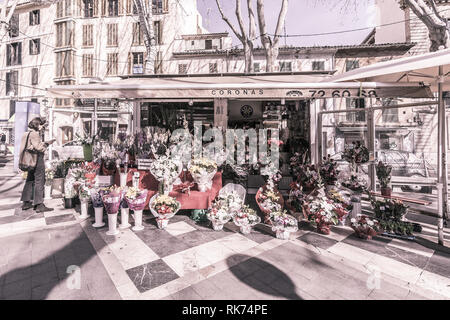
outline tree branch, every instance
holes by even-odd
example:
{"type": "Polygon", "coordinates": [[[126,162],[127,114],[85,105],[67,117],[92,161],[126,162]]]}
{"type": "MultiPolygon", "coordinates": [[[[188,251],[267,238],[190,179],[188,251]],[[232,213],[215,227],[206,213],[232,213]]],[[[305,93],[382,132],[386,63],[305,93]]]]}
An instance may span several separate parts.
{"type": "Polygon", "coordinates": [[[279,36],[281,33],[285,23],[285,20],[287,12],[288,4],[288,0],[283,0],[278,19],[274,37],[274,41],[273,41],[275,46],[277,45],[279,40],[279,36]]]}
{"type": "Polygon", "coordinates": [[[251,41],[255,40],[256,36],[256,25],[254,12],[252,2],[252,0],[247,0],[248,11],[249,17],[249,40],[251,41]]]}
{"type": "Polygon", "coordinates": [[[428,2],[430,6],[433,10],[435,15],[442,21],[446,23],[446,19],[442,17],[438,10],[436,6],[436,4],[434,0],[428,0],[428,2]]]}
{"type": "Polygon", "coordinates": [[[257,11],[259,26],[261,41],[266,50],[269,48],[270,42],[270,38],[267,33],[264,11],[264,0],[257,0],[257,11]]]}
{"type": "Polygon", "coordinates": [[[236,5],[235,12],[238,22],[241,32],[242,37],[245,42],[247,38],[247,36],[246,31],[244,25],[241,12],[241,0],[236,0],[236,5]]]}
{"type": "Polygon", "coordinates": [[[216,2],[217,6],[222,18],[228,25],[235,34],[238,39],[242,42],[244,42],[243,36],[239,33],[235,27],[229,20],[225,15],[223,10],[219,2],[219,0],[216,0],[216,2]]]}

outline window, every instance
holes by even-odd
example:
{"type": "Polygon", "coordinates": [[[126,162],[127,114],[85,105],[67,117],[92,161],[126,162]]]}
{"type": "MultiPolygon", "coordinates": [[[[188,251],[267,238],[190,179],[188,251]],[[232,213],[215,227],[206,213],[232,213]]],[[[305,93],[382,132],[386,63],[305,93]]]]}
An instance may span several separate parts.
{"type": "Polygon", "coordinates": [[[209,63],[209,73],[217,73],[218,71],[217,67],[217,63],[209,63]]]}
{"type": "Polygon", "coordinates": [[[56,26],[56,47],[60,47],[71,46],[73,42],[74,34],[73,22],[67,21],[65,22],[57,23],[56,26]]]}
{"type": "Polygon", "coordinates": [[[56,3],[56,17],[58,18],[62,18],[67,17],[72,15],[72,0],[61,0],[56,3]]]}
{"type": "Polygon", "coordinates": [[[188,66],[187,64],[178,64],[178,73],[181,74],[187,74],[187,70],[188,66]]]}
{"type": "Polygon", "coordinates": [[[359,61],[357,60],[346,60],[346,71],[348,71],[359,68],[359,61]]]}
{"type": "Polygon", "coordinates": [[[19,14],[13,14],[11,17],[9,24],[10,28],[9,29],[9,36],[12,37],[18,37],[20,32],[19,29],[19,14]]]}
{"type": "Polygon", "coordinates": [[[280,61],[279,64],[280,72],[291,72],[292,70],[292,62],[282,61],[280,61]]]}
{"type": "Polygon", "coordinates": [[[12,71],[6,73],[6,95],[14,95],[14,96],[18,95],[18,71],[12,71]]]}
{"type": "Polygon", "coordinates": [[[93,76],[93,54],[83,54],[82,56],[82,60],[83,76],[93,76]]]}
{"type": "Polygon", "coordinates": [[[126,13],[129,14],[137,15],[138,13],[137,8],[134,2],[134,0],[127,0],[126,5],[126,13]]]}
{"type": "Polygon", "coordinates": [[[154,14],[158,14],[168,12],[168,1],[166,0],[152,0],[153,7],[153,12],[154,14]]]}
{"type": "Polygon", "coordinates": [[[56,77],[64,77],[73,76],[73,56],[71,51],[64,51],[60,52],[56,52],[56,77]]]}
{"type": "MultiPolygon", "coordinates": [[[[364,109],[365,107],[365,102],[364,98],[347,98],[346,101],[346,108],[349,109],[359,108],[364,109]]],[[[365,122],[365,112],[363,111],[361,112],[351,112],[346,114],[346,120],[352,123],[357,122],[365,122]]]]}
{"type": "Polygon", "coordinates": [[[138,23],[133,23],[133,39],[132,44],[135,45],[143,45],[143,33],[140,27],[140,24],[138,23]]]}
{"type": "Polygon", "coordinates": [[[312,70],[317,71],[321,70],[325,70],[325,62],[323,61],[313,61],[312,64],[312,70]]]}
{"type": "Polygon", "coordinates": [[[212,40],[210,39],[206,40],[205,41],[205,49],[207,50],[212,49],[212,40]]]}
{"type": "Polygon", "coordinates": [[[132,53],[132,70],[131,70],[133,74],[143,74],[144,72],[144,53],[140,52],[136,53],[132,53]]]}
{"type": "Polygon", "coordinates": [[[259,63],[254,63],[253,66],[253,71],[256,72],[260,72],[260,63],[258,62],[259,63]]]}
{"type": "Polygon", "coordinates": [[[155,41],[157,45],[161,45],[162,43],[162,22],[160,21],[155,21],[154,24],[154,29],[155,41]]]}
{"type": "Polygon", "coordinates": [[[29,54],[32,55],[36,55],[40,54],[40,40],[39,38],[37,39],[33,39],[29,41],[29,54]]]}
{"type": "Polygon", "coordinates": [[[107,58],[107,75],[117,75],[118,71],[118,54],[116,53],[108,53],[107,58]]]}
{"type": "Polygon", "coordinates": [[[94,0],[83,0],[84,6],[83,14],[85,18],[92,18],[94,15],[94,0]]]}
{"type": "MultiPolygon", "coordinates": [[[[63,105],[66,106],[70,105],[71,101],[71,99],[69,98],[62,99],[60,98],[56,98],[55,101],[56,105],[59,106],[63,105]]],[[[59,81],[55,84],[60,85],[73,85],[74,83],[74,81],[70,80],[65,80],[63,81],[59,81]]]]}
{"type": "Polygon", "coordinates": [[[29,12],[29,25],[31,26],[35,25],[39,25],[40,23],[40,10],[34,10],[29,12]]]}
{"type": "Polygon", "coordinates": [[[111,16],[118,16],[119,14],[119,0],[108,0],[108,15],[111,16]]]}
{"type": "Polygon", "coordinates": [[[107,24],[107,45],[110,46],[117,46],[118,44],[118,24],[107,24]]]}
{"type": "Polygon", "coordinates": [[[32,68],[31,71],[31,84],[34,85],[38,85],[39,81],[39,69],[37,68],[32,68]]]}
{"type": "Polygon", "coordinates": [[[22,64],[22,58],[21,60],[22,52],[22,44],[21,42],[17,42],[15,43],[7,44],[7,48],[6,57],[7,59],[6,64],[7,66],[20,65],[22,64]]]}
{"type": "MultiPolygon", "coordinates": [[[[394,123],[399,122],[399,109],[397,108],[392,108],[390,109],[382,109],[382,120],[383,122],[387,122],[394,123]]],[[[397,101],[390,99],[383,99],[382,103],[383,107],[385,107],[397,105],[397,101]]]]}
{"type": "Polygon", "coordinates": [[[93,25],[89,24],[90,25],[83,25],[83,46],[87,47],[92,46],[93,46],[93,25]]]}

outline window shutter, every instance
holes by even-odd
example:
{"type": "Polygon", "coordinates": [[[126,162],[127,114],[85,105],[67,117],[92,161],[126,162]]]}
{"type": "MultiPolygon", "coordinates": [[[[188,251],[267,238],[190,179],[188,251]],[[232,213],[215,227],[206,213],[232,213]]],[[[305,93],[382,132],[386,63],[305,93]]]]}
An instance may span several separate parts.
{"type": "Polygon", "coordinates": [[[168,0],[163,0],[163,11],[166,13],[169,11],[168,0]]]}
{"type": "Polygon", "coordinates": [[[29,24],[30,26],[33,25],[33,11],[30,11],[29,14],[29,24]]]}
{"type": "Polygon", "coordinates": [[[18,56],[17,60],[19,65],[22,64],[22,43],[18,43],[18,56]]]}
{"type": "Polygon", "coordinates": [[[124,13],[123,7],[124,5],[123,0],[118,0],[118,13],[119,15],[123,15],[124,13]]]}
{"type": "Polygon", "coordinates": [[[6,65],[9,66],[11,65],[11,45],[9,44],[7,44],[6,49],[7,49],[6,52],[6,65]]]}
{"type": "Polygon", "coordinates": [[[98,4],[99,6],[98,0],[93,0],[93,16],[96,17],[98,16],[98,4]]]}
{"type": "Polygon", "coordinates": [[[132,54],[130,51],[128,54],[128,74],[131,74],[132,72],[132,66],[133,62],[132,58],[132,54]]]}
{"type": "Polygon", "coordinates": [[[29,55],[32,55],[33,53],[33,40],[29,40],[29,55]]]}
{"type": "Polygon", "coordinates": [[[101,14],[102,16],[106,16],[107,10],[107,1],[105,0],[100,0],[101,2],[102,11],[101,14]]]}
{"type": "Polygon", "coordinates": [[[37,54],[40,54],[40,39],[36,39],[37,43],[36,41],[37,49],[37,54]]]}
{"type": "Polygon", "coordinates": [[[38,83],[38,68],[32,68],[32,85],[37,85],[38,83]]]}

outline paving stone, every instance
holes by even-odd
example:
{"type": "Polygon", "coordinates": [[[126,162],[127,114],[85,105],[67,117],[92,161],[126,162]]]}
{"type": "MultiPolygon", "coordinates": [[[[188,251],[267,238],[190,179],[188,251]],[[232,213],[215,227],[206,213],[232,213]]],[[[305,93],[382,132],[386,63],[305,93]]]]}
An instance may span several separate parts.
{"type": "Polygon", "coordinates": [[[171,295],[173,300],[203,300],[202,296],[200,296],[192,287],[188,287],[175,293],[171,295]]]}
{"type": "Polygon", "coordinates": [[[274,239],[274,235],[261,230],[255,229],[253,228],[250,234],[245,234],[244,236],[251,240],[256,242],[260,244],[271,240],[274,239]]]}
{"type": "Polygon", "coordinates": [[[29,265],[28,267],[20,268],[14,268],[8,271],[5,276],[4,285],[22,280],[31,278],[31,268],[29,265]]]}
{"type": "Polygon", "coordinates": [[[385,254],[387,250],[385,246],[393,240],[388,238],[382,237],[375,237],[374,236],[372,240],[366,240],[358,238],[355,234],[352,234],[342,241],[340,242],[345,243],[354,246],[358,248],[363,249],[369,251],[373,253],[381,254],[385,254]]]}
{"type": "Polygon", "coordinates": [[[297,238],[298,239],[314,246],[325,250],[339,242],[337,241],[318,234],[317,233],[309,232],[297,238]]]}
{"type": "Polygon", "coordinates": [[[130,278],[137,288],[141,293],[157,287],[178,278],[178,276],[163,260],[159,259],[150,263],[127,270],[126,272],[130,278]]]}
{"type": "Polygon", "coordinates": [[[31,266],[32,270],[32,275],[37,275],[43,273],[55,273],[55,275],[57,271],[55,262],[54,262],[53,258],[49,258],[45,260],[42,260],[42,262],[38,264],[34,264],[31,266]]]}
{"type": "Polygon", "coordinates": [[[31,299],[34,300],[43,300],[47,299],[47,298],[51,292],[59,283],[60,282],[56,281],[51,283],[47,283],[43,285],[32,288],[31,293],[31,299]]]}
{"type": "Polygon", "coordinates": [[[32,275],[32,288],[38,287],[50,283],[58,282],[60,280],[59,279],[58,275],[55,269],[54,271],[50,271],[45,273],[41,273],[32,275]]]}
{"type": "Polygon", "coordinates": [[[21,280],[9,283],[6,283],[2,286],[1,291],[1,296],[2,298],[6,298],[16,296],[22,294],[31,295],[31,278],[26,278],[21,280]]]}
{"type": "Polygon", "coordinates": [[[46,224],[49,225],[66,222],[72,221],[76,221],[76,218],[72,215],[74,214],[67,214],[65,215],[53,216],[45,218],[46,224]]]}

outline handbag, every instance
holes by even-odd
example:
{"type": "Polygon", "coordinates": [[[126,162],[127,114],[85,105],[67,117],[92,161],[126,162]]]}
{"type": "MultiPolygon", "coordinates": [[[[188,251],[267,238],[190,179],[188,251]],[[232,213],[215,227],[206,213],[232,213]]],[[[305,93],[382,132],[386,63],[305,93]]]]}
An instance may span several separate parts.
{"type": "Polygon", "coordinates": [[[19,163],[19,169],[23,171],[29,171],[33,170],[36,166],[37,162],[37,153],[36,153],[32,150],[27,149],[29,148],[28,144],[29,138],[30,133],[28,133],[25,146],[20,156],[19,163]]]}

